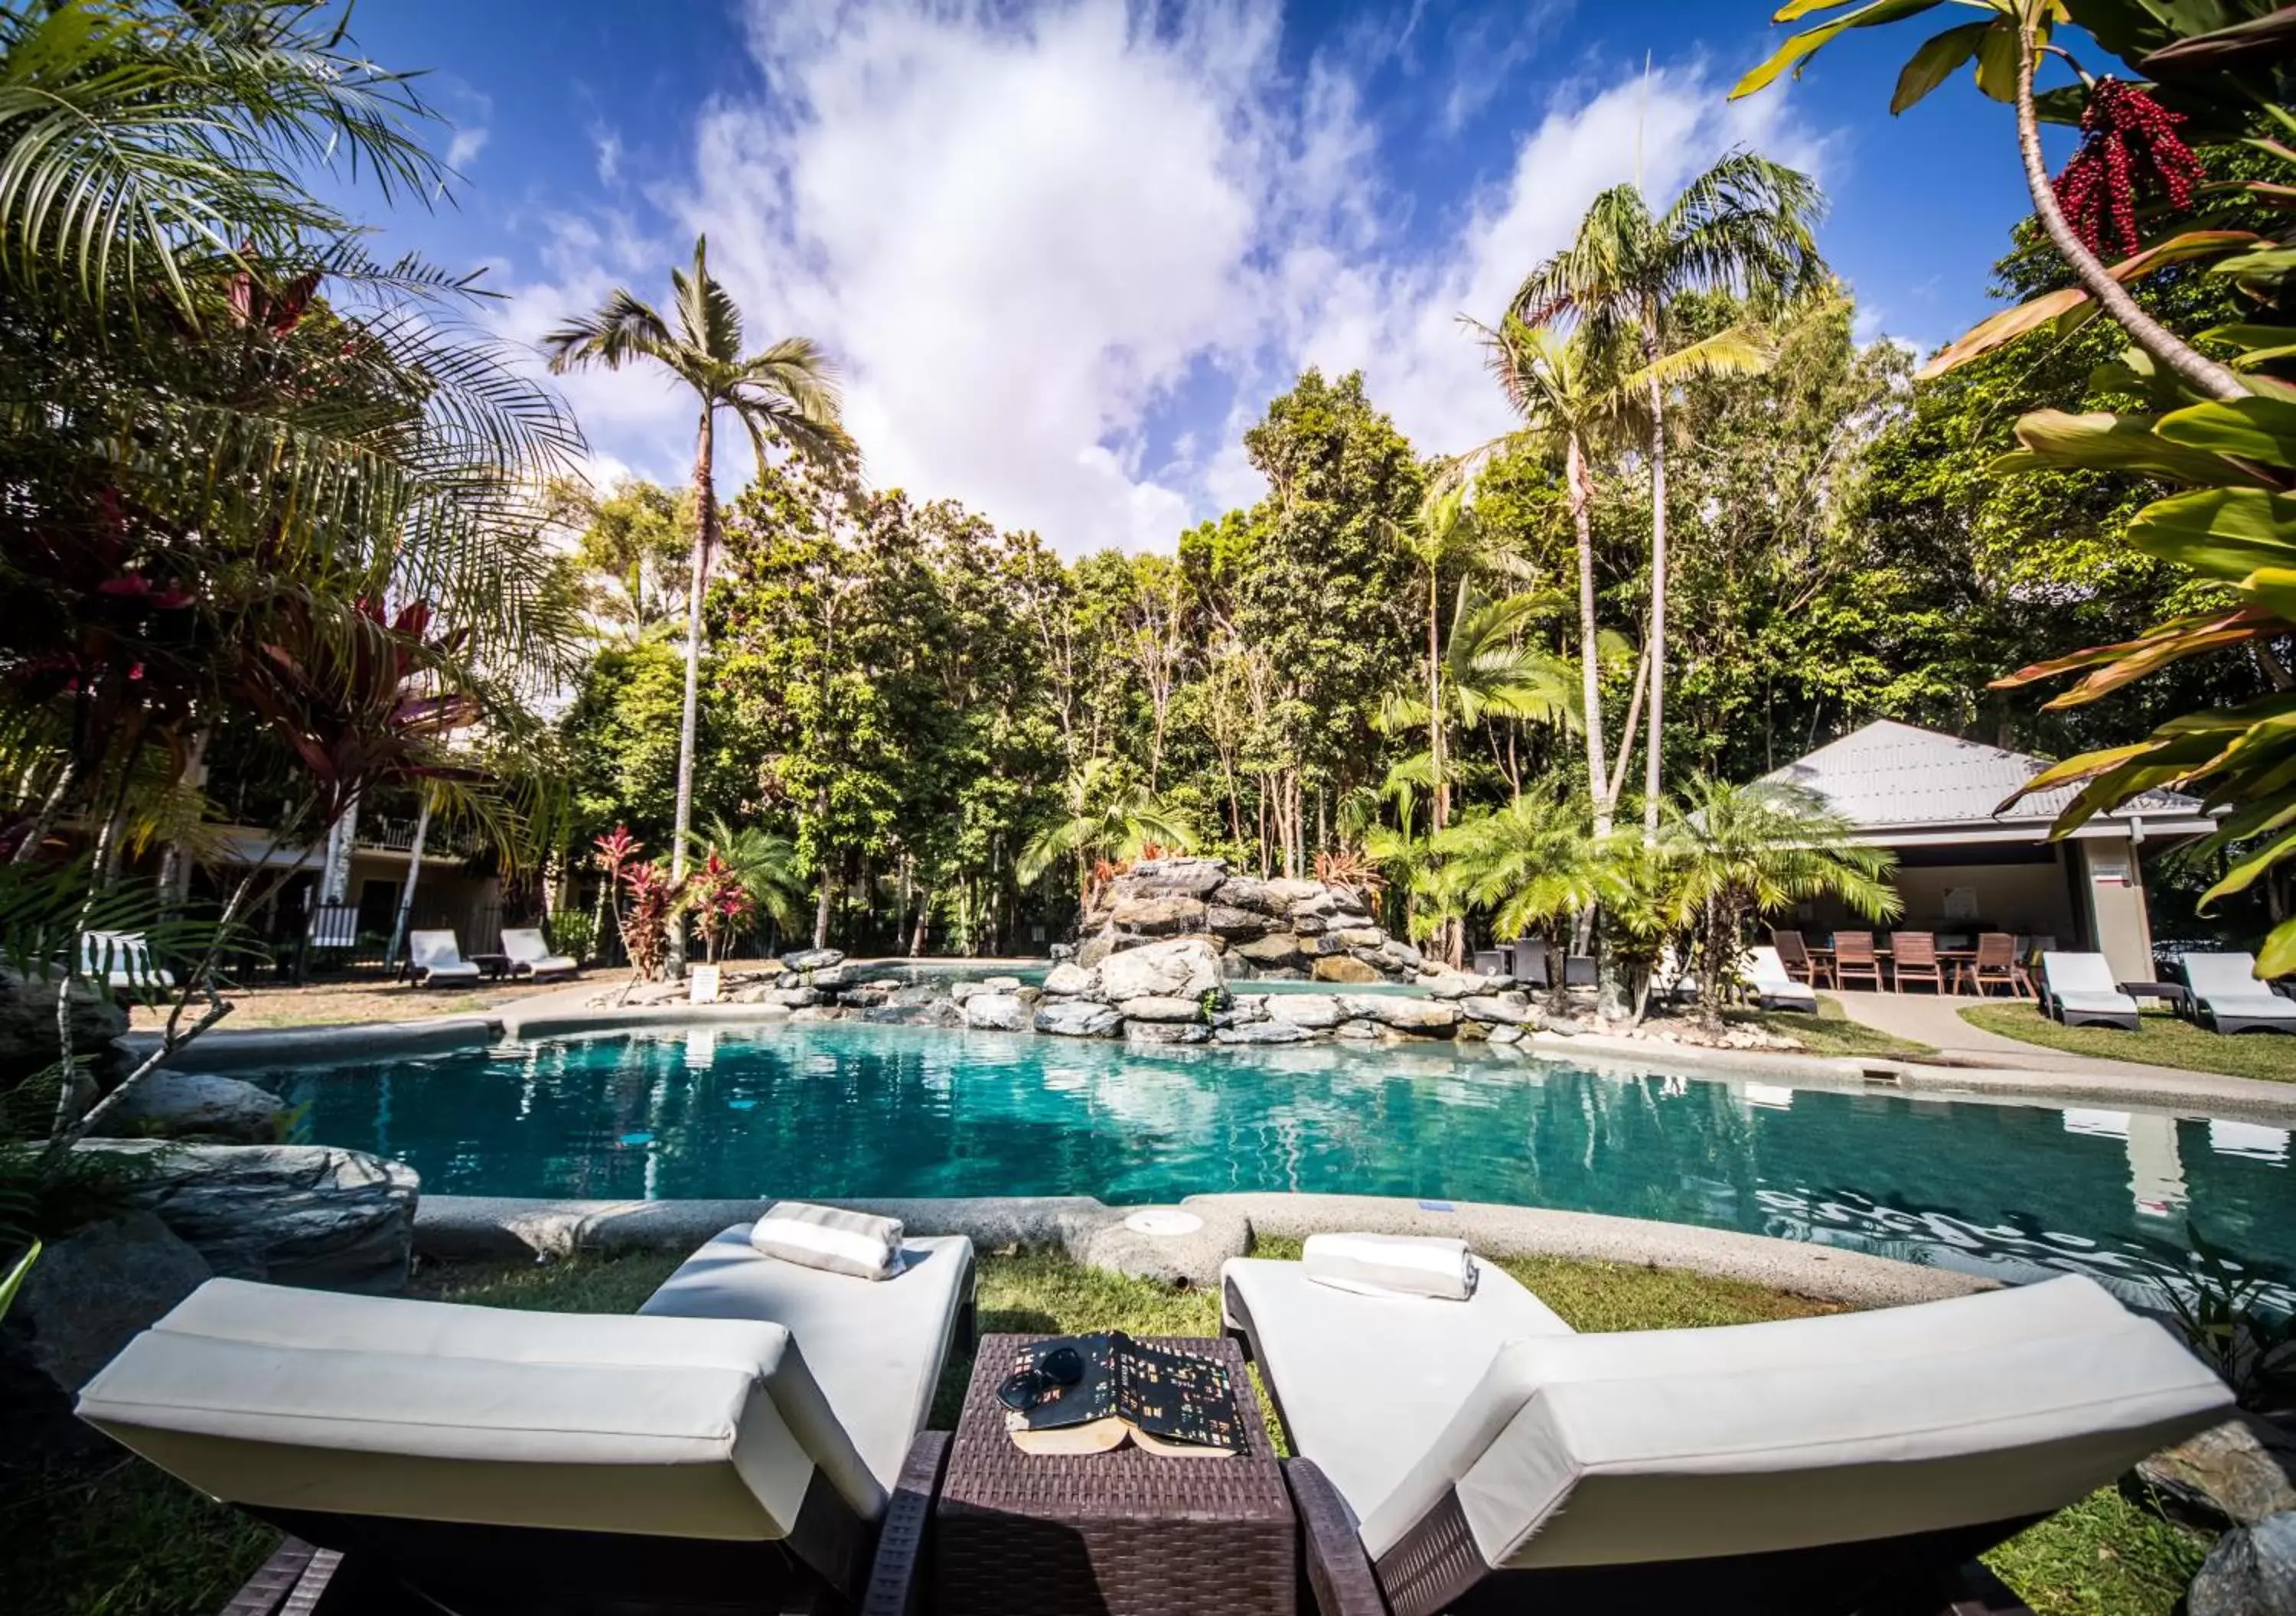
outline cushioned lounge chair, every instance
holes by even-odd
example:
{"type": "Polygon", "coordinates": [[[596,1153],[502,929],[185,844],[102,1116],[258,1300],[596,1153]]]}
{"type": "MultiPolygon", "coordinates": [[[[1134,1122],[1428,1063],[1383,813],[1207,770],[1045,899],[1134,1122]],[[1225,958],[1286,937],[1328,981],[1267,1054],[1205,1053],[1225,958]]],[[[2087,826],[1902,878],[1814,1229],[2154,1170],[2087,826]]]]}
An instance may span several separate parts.
{"type": "Polygon", "coordinates": [[[1316,1285],[1300,1264],[1234,1259],[1223,1268],[1223,1318],[1259,1363],[1300,1456],[1289,1473],[1304,1522],[1310,1580],[1324,1616],[1421,1616],[1543,1610],[1693,1610],[1722,1616],[1845,1616],[1857,1611],[1939,1611],[1983,1575],[1966,1567],[1972,1557],[2114,1478],[2137,1459],[2222,1419],[2232,1405],[2225,1385],[2157,1326],[2133,1316],[2092,1281],[2078,1277],[1907,1308],[1731,1327],[1579,1335],[1490,1264],[1469,1302],[1354,1294],[1316,1285]]]}
{"type": "Polygon", "coordinates": [[[1817,997],[1814,988],[1792,977],[1776,947],[1759,946],[1749,949],[1740,975],[1760,1008],[1766,1010],[1788,1010],[1814,1015],[1818,1011],[1817,997]]]}
{"type": "Polygon", "coordinates": [[[862,1598],[873,1542],[892,1495],[930,1489],[946,1437],[922,1429],[952,1333],[971,1330],[973,1264],[965,1239],[909,1240],[902,1272],[873,1283],[763,1257],[737,1226],[709,1243],[633,1317],[526,1312],[211,1280],[123,1351],[81,1393],[80,1416],[193,1487],[283,1527],[294,1539],[232,1610],[303,1609],[351,1616],[446,1609],[460,1616],[629,1616],[849,1609],[862,1598]]]}
{"type": "Polygon", "coordinates": [[[2276,993],[2254,975],[2256,960],[2251,953],[2188,953],[2181,961],[2194,1019],[2217,1032],[2228,1034],[2251,1031],[2296,1032],[2296,1002],[2276,993]]]}
{"type": "Polygon", "coordinates": [[[2105,958],[2102,953],[2051,951],[2040,954],[2040,1002],[2044,1012],[2068,1026],[2084,1024],[2112,1025],[2133,1032],[2137,1031],[2139,1008],[2135,999],[2120,992],[2105,958]]]}
{"type": "Polygon", "coordinates": [[[509,962],[509,974],[513,977],[543,978],[571,975],[578,971],[578,963],[573,957],[552,953],[541,930],[535,928],[504,928],[501,934],[502,951],[509,962]]]}
{"type": "Polygon", "coordinates": [[[457,935],[451,930],[414,930],[408,934],[409,967],[414,981],[417,986],[430,986],[450,983],[476,983],[480,977],[480,967],[461,958],[457,935]]]}
{"type": "Polygon", "coordinates": [[[83,934],[81,941],[81,971],[84,975],[102,981],[108,987],[135,992],[172,990],[176,983],[171,973],[152,962],[146,939],[143,934],[98,931],[83,934]]]}

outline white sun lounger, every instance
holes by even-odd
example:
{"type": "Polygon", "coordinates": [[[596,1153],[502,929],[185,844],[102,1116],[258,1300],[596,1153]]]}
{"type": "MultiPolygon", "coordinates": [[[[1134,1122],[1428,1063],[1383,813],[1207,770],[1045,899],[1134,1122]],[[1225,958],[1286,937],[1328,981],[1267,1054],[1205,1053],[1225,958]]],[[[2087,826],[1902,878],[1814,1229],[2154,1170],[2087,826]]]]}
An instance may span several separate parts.
{"type": "Polygon", "coordinates": [[[1764,945],[1750,948],[1740,977],[1753,992],[1759,1007],[1765,1010],[1784,1009],[1815,1015],[1817,1011],[1817,997],[1812,986],[1792,979],[1775,946],[1764,945]]]}
{"type": "Polygon", "coordinates": [[[171,973],[152,962],[145,935],[136,933],[93,931],[84,934],[81,940],[81,974],[86,977],[102,982],[108,987],[133,992],[173,990],[176,983],[171,973]]]}
{"type": "Polygon", "coordinates": [[[874,1532],[898,1488],[914,1489],[915,1465],[936,1468],[945,1435],[922,1432],[929,1401],[953,1333],[969,1323],[974,1265],[963,1237],[905,1242],[903,1271],[878,1283],[800,1268],[749,1249],[742,1225],[705,1246],[636,1317],[530,1312],[211,1280],[125,1349],[81,1393],[79,1416],[189,1484],[346,1557],[337,1574],[382,1609],[847,1609],[859,1604],[874,1532]]]}
{"type": "Polygon", "coordinates": [[[2139,1009],[2135,999],[2120,992],[2103,953],[2046,951],[2040,954],[2042,1001],[2048,1014],[2066,1025],[2094,1024],[2118,1026],[2132,1032],[2137,1030],[2139,1009]]]}
{"type": "Polygon", "coordinates": [[[408,933],[409,964],[414,981],[417,986],[430,986],[446,983],[475,983],[480,978],[480,967],[461,958],[457,937],[452,930],[418,930],[408,933]]]}
{"type": "Polygon", "coordinates": [[[552,953],[541,930],[535,928],[504,928],[501,934],[502,951],[508,961],[511,976],[539,978],[575,974],[579,963],[571,957],[552,953]]]}
{"type": "Polygon", "coordinates": [[[1259,1364],[1305,1467],[1292,1479],[1328,1573],[1331,1520],[1353,1525],[1345,1551],[1397,1616],[1432,1616],[1474,1593],[1473,1609],[1852,1610],[1885,1594],[1900,1598],[2231,1411],[2229,1391],[2182,1345],[2081,1277],[1911,1307],[1728,1327],[1578,1335],[1488,1263],[1471,1302],[1353,1294],[1315,1284],[1298,1263],[1236,1259],[1223,1266],[1223,1316],[1259,1364]]]}
{"type": "Polygon", "coordinates": [[[2277,994],[2254,975],[2256,960],[2251,952],[2186,953],[2182,963],[2195,1019],[2222,1034],[2258,1030],[2296,1033],[2296,1002],[2277,994]]]}

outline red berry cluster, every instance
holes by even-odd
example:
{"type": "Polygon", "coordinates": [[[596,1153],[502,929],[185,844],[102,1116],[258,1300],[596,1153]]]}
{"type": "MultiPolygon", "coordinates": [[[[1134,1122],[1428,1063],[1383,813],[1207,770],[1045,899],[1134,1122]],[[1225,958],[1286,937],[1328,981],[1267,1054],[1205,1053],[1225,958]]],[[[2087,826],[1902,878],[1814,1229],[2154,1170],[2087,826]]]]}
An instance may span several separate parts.
{"type": "Polygon", "coordinates": [[[2083,143],[2054,184],[2056,199],[2074,231],[2091,250],[2107,257],[2134,255],[2140,244],[2134,214],[2139,193],[2160,195],[2178,211],[2189,208],[2202,176],[2202,164],[2175,131],[2185,117],[2163,107],[2139,87],[2108,77],[2095,84],[2082,117],[2083,143]]]}

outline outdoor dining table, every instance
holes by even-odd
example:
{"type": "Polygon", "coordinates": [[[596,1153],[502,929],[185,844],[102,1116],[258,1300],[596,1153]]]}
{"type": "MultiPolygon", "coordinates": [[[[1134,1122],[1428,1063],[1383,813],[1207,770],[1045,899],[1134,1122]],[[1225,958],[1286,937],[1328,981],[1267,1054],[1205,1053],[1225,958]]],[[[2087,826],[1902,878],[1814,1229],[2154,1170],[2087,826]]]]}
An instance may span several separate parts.
{"type": "MultiPolygon", "coordinates": [[[[1939,963],[1949,983],[1959,984],[1973,971],[1978,956],[1976,949],[1939,949],[1934,951],[1939,963]]],[[[1837,951],[1831,945],[1819,946],[1812,945],[1805,950],[1814,962],[1824,961],[1830,968],[1837,951]]],[[[1872,951],[1878,962],[1889,962],[1892,956],[1891,948],[1886,944],[1876,944],[1872,951]]]]}

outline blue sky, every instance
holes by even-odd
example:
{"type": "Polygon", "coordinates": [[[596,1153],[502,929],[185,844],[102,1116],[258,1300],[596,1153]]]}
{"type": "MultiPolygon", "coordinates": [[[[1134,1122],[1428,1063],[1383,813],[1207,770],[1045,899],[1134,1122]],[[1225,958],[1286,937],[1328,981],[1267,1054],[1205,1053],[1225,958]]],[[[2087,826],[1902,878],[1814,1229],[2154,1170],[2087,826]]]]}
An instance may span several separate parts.
{"type": "MultiPolygon", "coordinates": [[[[388,0],[357,13],[361,43],[383,62],[430,69],[424,93],[451,121],[455,194],[438,209],[368,207],[388,247],[416,247],[451,266],[485,265],[505,300],[484,317],[522,343],[622,283],[656,299],[706,229],[715,265],[749,313],[752,343],[803,332],[836,355],[872,480],[965,501],[1006,528],[1034,527],[1061,551],[1170,547],[1181,526],[1259,494],[1239,435],[1305,363],[1366,371],[1373,396],[1425,452],[1462,450],[1504,428],[1506,418],[1455,316],[1493,317],[1523,272],[1559,245],[1596,191],[1637,174],[1658,199],[1736,143],[1815,171],[1833,200],[1821,245],[1860,301],[1862,334],[1933,347],[1986,312],[1988,268],[2025,208],[2007,114],[1959,79],[1901,119],[1885,111],[1897,66],[1927,31],[1917,23],[1840,40],[1800,81],[1732,106],[1724,93],[1775,38],[1759,5],[1429,0],[1405,6],[1062,0],[1048,4],[771,0],[388,0]]],[[[567,382],[603,475],[683,476],[693,422],[673,390],[629,372],[567,382]]]]}

